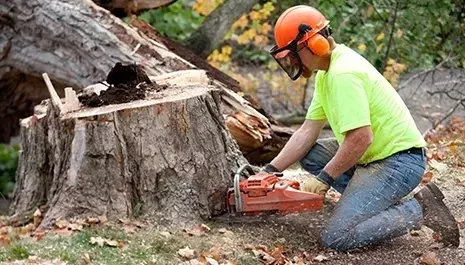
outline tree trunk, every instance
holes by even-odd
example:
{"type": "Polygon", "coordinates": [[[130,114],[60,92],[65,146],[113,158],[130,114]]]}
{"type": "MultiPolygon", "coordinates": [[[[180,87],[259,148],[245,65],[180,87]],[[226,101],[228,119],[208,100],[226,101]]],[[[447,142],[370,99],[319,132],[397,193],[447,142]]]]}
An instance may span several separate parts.
{"type": "Polygon", "coordinates": [[[219,91],[207,86],[197,85],[182,89],[171,87],[161,95],[155,95],[150,99],[96,108],[89,108],[60,115],[56,109],[48,105],[46,114],[40,113],[22,121],[21,128],[22,149],[12,209],[17,213],[23,213],[39,205],[46,205],[48,209],[41,225],[46,227],[61,218],[99,216],[104,215],[110,218],[125,218],[139,216],[154,218],[157,222],[165,224],[185,225],[225,211],[225,194],[232,183],[232,174],[245,160],[224,126],[219,107],[219,91]]]}
{"type": "Polygon", "coordinates": [[[206,58],[213,50],[217,48],[218,44],[221,43],[225,35],[235,21],[252,8],[259,0],[227,0],[219,6],[210,14],[207,17],[200,27],[186,43],[189,43],[189,48],[201,57],[206,58]]]}
{"type": "MultiPolygon", "coordinates": [[[[60,116],[51,109],[47,115],[37,113],[21,123],[22,148],[12,211],[16,216],[43,204],[49,208],[45,218],[46,222],[73,214],[81,215],[102,213],[112,216],[131,216],[141,207],[143,213],[150,216],[155,215],[152,206],[171,219],[178,215],[180,220],[207,216],[220,211],[225,198],[219,198],[221,192],[230,186],[227,176],[235,170],[237,161],[246,162],[235,151],[223,129],[216,122],[213,128],[214,114],[198,117],[196,113],[216,113],[218,104],[222,114],[227,117],[240,115],[238,122],[227,126],[235,139],[237,135],[234,125],[239,127],[242,134],[252,134],[253,144],[245,142],[239,149],[247,151],[247,159],[263,163],[263,154],[277,153],[290,134],[275,126],[271,119],[258,108],[231,90],[240,91],[236,81],[215,69],[206,68],[209,79],[198,82],[191,76],[183,73],[184,79],[192,85],[183,87],[184,98],[168,97],[162,102],[154,101],[140,105],[128,103],[122,108],[105,107],[91,111],[84,111],[85,116],[60,116]],[[210,140],[206,143],[202,133],[205,129],[210,140]],[[212,93],[220,96],[212,105],[212,93]],[[180,201],[170,201],[178,197],[185,200],[184,206],[180,201]],[[213,88],[219,92],[203,91],[207,88],[213,88]],[[205,112],[210,105],[214,111],[205,112]],[[161,126],[168,125],[162,134],[161,126]]],[[[47,71],[61,96],[64,86],[72,86],[78,90],[105,79],[107,73],[118,61],[124,64],[137,63],[157,83],[161,76],[175,76],[178,71],[197,69],[200,58],[192,57],[187,60],[175,53],[163,42],[153,40],[139,30],[129,26],[89,0],[18,0],[0,2],[0,21],[2,29],[0,37],[0,98],[2,107],[16,113],[24,102],[30,102],[28,106],[33,106],[42,100],[47,90],[39,75],[47,71]],[[14,98],[20,90],[22,97],[14,98]]],[[[0,121],[6,119],[8,113],[0,112],[0,121]]],[[[218,120],[225,123],[221,115],[218,120]]]]}

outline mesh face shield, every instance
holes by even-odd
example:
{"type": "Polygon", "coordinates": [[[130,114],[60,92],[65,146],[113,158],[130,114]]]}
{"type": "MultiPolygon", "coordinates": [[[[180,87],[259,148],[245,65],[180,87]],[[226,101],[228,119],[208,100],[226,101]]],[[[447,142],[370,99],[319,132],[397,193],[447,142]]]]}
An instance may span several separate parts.
{"type": "Polygon", "coordinates": [[[299,32],[295,39],[285,46],[280,48],[276,45],[270,50],[270,54],[277,62],[280,66],[288,75],[293,81],[299,78],[303,71],[303,65],[298,53],[305,45],[305,40],[309,38],[306,33],[311,29],[307,26],[302,24],[299,28],[299,32]]]}
{"type": "MultiPolygon", "coordinates": [[[[299,78],[303,71],[304,67],[300,58],[298,54],[299,51],[306,46],[305,42],[311,35],[309,36],[305,33],[309,32],[309,28],[299,27],[299,33],[295,39],[287,45],[281,48],[276,45],[270,50],[270,54],[293,81],[299,78]]],[[[331,35],[331,30],[329,26],[328,26],[316,34],[322,34],[326,38],[331,35]]]]}
{"type": "Polygon", "coordinates": [[[271,55],[292,80],[298,79],[301,74],[303,70],[303,66],[300,58],[298,55],[297,44],[290,46],[292,43],[291,44],[279,49],[275,46],[270,52],[271,55]]]}

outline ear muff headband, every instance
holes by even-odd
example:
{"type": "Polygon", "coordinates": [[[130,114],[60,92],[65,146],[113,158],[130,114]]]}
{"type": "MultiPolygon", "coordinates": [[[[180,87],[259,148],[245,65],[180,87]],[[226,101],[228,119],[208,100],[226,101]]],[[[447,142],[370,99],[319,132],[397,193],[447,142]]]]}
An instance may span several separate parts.
{"type": "MultiPolygon", "coordinates": [[[[328,40],[327,39],[330,33],[330,29],[328,25],[327,27],[326,27],[322,31],[317,33],[310,37],[306,40],[307,44],[307,46],[314,54],[318,56],[322,56],[328,53],[330,49],[330,45],[328,40]]],[[[309,25],[304,24],[300,24],[299,27],[299,31],[302,32],[310,33],[312,29],[309,25]]]]}

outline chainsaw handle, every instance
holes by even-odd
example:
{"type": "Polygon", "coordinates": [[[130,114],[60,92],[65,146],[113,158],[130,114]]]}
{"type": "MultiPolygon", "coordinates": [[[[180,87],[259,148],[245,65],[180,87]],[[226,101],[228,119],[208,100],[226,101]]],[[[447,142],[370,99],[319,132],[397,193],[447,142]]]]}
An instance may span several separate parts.
{"type": "MultiPolygon", "coordinates": [[[[234,176],[234,190],[235,204],[236,212],[240,213],[243,212],[243,205],[242,198],[240,190],[240,179],[243,174],[246,169],[250,175],[256,174],[255,173],[255,172],[252,167],[252,166],[248,164],[243,164],[245,165],[240,166],[238,170],[236,172],[234,176]]],[[[248,177],[245,173],[244,175],[247,179],[248,177]]]]}

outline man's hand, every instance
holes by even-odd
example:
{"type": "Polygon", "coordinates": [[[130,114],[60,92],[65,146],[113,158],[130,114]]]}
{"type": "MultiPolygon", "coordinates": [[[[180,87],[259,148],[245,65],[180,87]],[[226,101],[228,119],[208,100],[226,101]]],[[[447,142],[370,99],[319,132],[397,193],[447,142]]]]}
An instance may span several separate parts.
{"type": "Polygon", "coordinates": [[[304,191],[318,194],[323,195],[325,195],[327,191],[328,191],[330,187],[325,183],[321,182],[321,181],[314,177],[310,177],[304,184],[303,189],[304,191]]]}
{"type": "Polygon", "coordinates": [[[329,190],[330,186],[334,181],[335,180],[324,171],[321,171],[321,173],[314,177],[310,177],[304,184],[303,190],[309,192],[316,193],[321,195],[325,195],[328,190],[329,190]]]}

